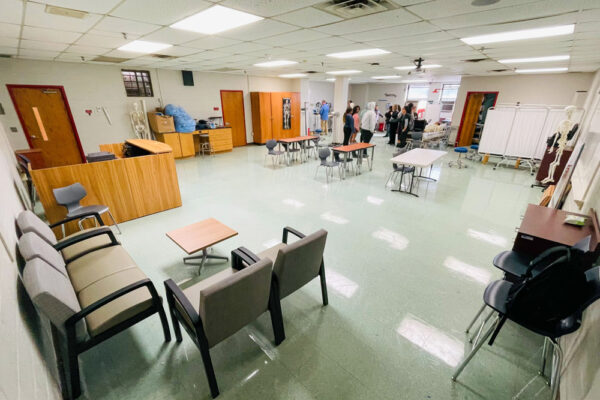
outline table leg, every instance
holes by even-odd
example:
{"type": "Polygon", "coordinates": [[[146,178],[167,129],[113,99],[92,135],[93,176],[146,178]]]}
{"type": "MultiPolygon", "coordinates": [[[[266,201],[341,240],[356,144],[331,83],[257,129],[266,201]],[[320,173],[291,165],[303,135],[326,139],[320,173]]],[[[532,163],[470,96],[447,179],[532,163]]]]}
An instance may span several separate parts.
{"type": "Polygon", "coordinates": [[[201,255],[192,256],[186,257],[183,259],[185,264],[199,265],[198,272],[199,275],[201,272],[201,270],[207,259],[219,259],[227,261],[230,259],[228,257],[209,254],[208,253],[207,249],[203,249],[201,255]],[[197,260],[199,259],[201,260],[199,264],[197,263],[191,263],[187,261],[192,260],[197,260]]]}
{"type": "Polygon", "coordinates": [[[370,171],[372,171],[373,166],[374,154],[374,148],[376,147],[372,147],[371,158],[370,166],[368,167],[370,167],[370,171]]]}
{"type": "Polygon", "coordinates": [[[343,179],[347,178],[346,177],[347,165],[347,161],[348,153],[346,152],[344,153],[343,170],[343,179]]]}
{"type": "Polygon", "coordinates": [[[407,166],[403,165],[403,170],[401,174],[401,178],[400,183],[398,189],[392,189],[392,191],[406,193],[412,195],[419,198],[418,194],[412,192],[414,177],[415,179],[415,175],[416,167],[411,173],[411,180],[410,185],[408,191],[407,190],[403,190],[402,187],[404,176],[404,169],[407,166]]]}

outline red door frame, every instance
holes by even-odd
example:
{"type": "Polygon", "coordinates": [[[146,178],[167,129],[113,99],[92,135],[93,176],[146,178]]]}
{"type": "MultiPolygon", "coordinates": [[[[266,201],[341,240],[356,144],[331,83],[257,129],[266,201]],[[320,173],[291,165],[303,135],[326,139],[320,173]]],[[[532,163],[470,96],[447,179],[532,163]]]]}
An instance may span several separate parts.
{"type": "Polygon", "coordinates": [[[464,102],[463,110],[460,123],[455,141],[454,146],[458,145],[462,129],[469,97],[473,94],[483,93],[484,95],[487,94],[496,94],[496,95],[493,106],[492,107],[496,104],[498,97],[499,91],[468,91],[466,95],[465,104],[464,102]]]}
{"type": "Polygon", "coordinates": [[[83,150],[79,136],[71,111],[65,91],[63,86],[51,85],[33,85],[11,84],[5,84],[21,125],[30,149],[33,149],[32,141],[28,132],[22,116],[17,106],[16,100],[11,90],[11,89],[24,88],[51,89],[55,89],[60,91],[66,108],[67,113],[76,141],[77,146],[83,163],[87,163],[83,150]]]}
{"type": "Polygon", "coordinates": [[[242,109],[243,113],[244,129],[244,138],[247,146],[248,143],[246,127],[245,112],[244,95],[243,90],[220,90],[221,109],[223,117],[223,124],[225,127],[225,112],[223,106],[222,93],[225,92],[238,92],[242,94],[242,109]]]}

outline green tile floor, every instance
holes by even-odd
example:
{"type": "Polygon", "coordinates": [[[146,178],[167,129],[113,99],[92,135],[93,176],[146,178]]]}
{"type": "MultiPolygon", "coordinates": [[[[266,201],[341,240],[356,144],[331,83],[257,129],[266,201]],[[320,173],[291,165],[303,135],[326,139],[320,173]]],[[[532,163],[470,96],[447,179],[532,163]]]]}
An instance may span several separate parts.
{"type": "MultiPolygon", "coordinates": [[[[389,191],[384,185],[391,167],[389,160],[393,149],[377,136],[374,170],[341,181],[336,178],[326,185],[324,171],[314,178],[317,161],[278,167],[263,163],[265,147],[250,145],[218,156],[177,161],[183,207],[120,224],[123,234],[119,239],[162,292],[164,279],[171,278],[177,282],[203,278],[223,269],[227,264],[211,260],[198,278],[195,267],[182,264],[183,252],[164,235],[167,231],[213,216],[240,232],[238,236],[214,246],[214,253],[228,255],[231,250],[242,245],[257,252],[280,241],[282,228],[288,225],[308,234],[322,227],[329,231],[325,257],[330,304],[322,308],[318,279],[282,301],[287,339],[275,348],[268,314],[211,350],[222,399],[509,399],[521,391],[521,399],[547,398],[550,392],[536,373],[543,340],[510,323],[506,325],[492,348],[485,346],[454,384],[449,377],[468,349],[463,330],[479,307],[486,283],[501,276],[492,266],[492,258],[500,251],[510,248],[527,202],[536,202],[541,193],[529,186],[533,179],[527,171],[504,168],[493,172],[492,167],[470,162],[467,169],[448,168],[447,162],[457,156],[451,150],[432,170],[439,182],[420,182],[419,198],[389,191]]],[[[158,318],[154,316],[81,356],[83,398],[104,399],[210,399],[209,391],[200,355],[187,335],[182,343],[164,344],[158,318]]]]}

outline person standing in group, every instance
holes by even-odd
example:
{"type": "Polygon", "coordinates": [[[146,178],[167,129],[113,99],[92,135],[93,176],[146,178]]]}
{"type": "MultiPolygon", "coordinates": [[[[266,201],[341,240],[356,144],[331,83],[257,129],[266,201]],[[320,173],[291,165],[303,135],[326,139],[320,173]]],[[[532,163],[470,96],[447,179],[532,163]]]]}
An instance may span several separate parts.
{"type": "Polygon", "coordinates": [[[403,107],[399,119],[397,131],[398,135],[398,142],[397,147],[401,148],[405,148],[408,135],[410,118],[411,118],[407,111],[407,107],[403,107]]]}
{"type": "Polygon", "coordinates": [[[392,115],[393,108],[394,107],[390,106],[388,111],[385,114],[385,119],[386,133],[384,137],[388,137],[390,133],[390,122],[392,115]]]}
{"type": "Polygon", "coordinates": [[[321,124],[322,134],[327,136],[328,132],[328,123],[330,107],[326,100],[322,100],[322,103],[320,111],[321,124]]]}
{"type": "Polygon", "coordinates": [[[352,115],[354,122],[354,132],[351,134],[350,143],[356,143],[356,136],[360,129],[360,115],[359,117],[360,110],[360,106],[357,105],[353,107],[352,111],[352,115]]]}
{"type": "MultiPolygon", "coordinates": [[[[376,102],[368,102],[367,105],[367,111],[363,114],[361,122],[361,142],[365,143],[369,143],[374,133],[377,121],[377,116],[375,110],[376,106],[376,102]]],[[[367,149],[364,149],[363,153],[366,158],[367,153],[367,149]]]]}
{"type": "MultiPolygon", "coordinates": [[[[354,119],[352,113],[352,108],[348,107],[343,115],[343,119],[344,123],[343,130],[344,135],[343,144],[344,146],[349,144],[350,138],[353,133],[355,133],[354,123],[354,119]]],[[[334,151],[334,156],[336,161],[339,161],[339,153],[334,151]]]]}
{"type": "Polygon", "coordinates": [[[389,131],[389,139],[388,144],[393,145],[397,144],[396,143],[396,139],[398,127],[399,119],[400,116],[398,111],[399,109],[399,105],[395,104],[392,108],[391,117],[390,119],[388,133],[389,131]]]}

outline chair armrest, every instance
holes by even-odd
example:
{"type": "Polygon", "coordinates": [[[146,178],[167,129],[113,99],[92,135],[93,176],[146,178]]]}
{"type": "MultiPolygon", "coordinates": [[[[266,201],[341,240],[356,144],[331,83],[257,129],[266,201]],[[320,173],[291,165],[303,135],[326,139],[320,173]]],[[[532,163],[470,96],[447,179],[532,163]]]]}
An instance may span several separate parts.
{"type": "Polygon", "coordinates": [[[177,300],[195,327],[198,326],[201,320],[196,310],[192,305],[188,299],[178,286],[172,279],[169,279],[164,281],[165,288],[168,302],[170,307],[174,307],[173,300],[177,300]]]}
{"type": "Polygon", "coordinates": [[[546,250],[539,255],[530,262],[527,270],[526,275],[528,276],[534,268],[536,266],[544,260],[552,255],[563,252],[566,253],[567,260],[571,259],[570,258],[570,249],[565,246],[556,246],[546,250]]]}
{"type": "Polygon", "coordinates": [[[147,287],[151,294],[154,300],[156,300],[157,294],[150,279],[146,278],[122,288],[117,291],[110,294],[92,304],[73,315],[65,321],[65,326],[67,330],[67,335],[70,336],[75,337],[75,324],[86,316],[113,301],[133,291],[143,287],[147,287]]]}
{"type": "Polygon", "coordinates": [[[103,226],[105,225],[101,218],[99,213],[93,212],[86,212],[88,213],[81,214],[76,216],[68,217],[60,221],[53,224],[49,225],[51,229],[52,228],[59,226],[68,222],[81,219],[85,217],[89,217],[91,216],[95,217],[99,225],[103,226]]]}
{"type": "Polygon", "coordinates": [[[251,265],[259,261],[260,261],[260,257],[259,257],[254,253],[248,249],[244,247],[240,247],[232,252],[232,264],[233,268],[240,270],[244,268],[242,262],[244,262],[248,265],[251,265]]]}
{"type": "Polygon", "coordinates": [[[288,233],[291,233],[301,239],[305,237],[306,235],[288,226],[283,228],[283,233],[282,242],[286,244],[287,244],[288,233]]]}
{"type": "Polygon", "coordinates": [[[104,234],[108,235],[111,241],[111,245],[118,245],[120,244],[117,240],[114,234],[109,226],[104,226],[97,229],[90,231],[85,232],[65,239],[57,243],[53,247],[58,251],[62,250],[65,248],[75,244],[93,237],[99,236],[104,234]]]}

